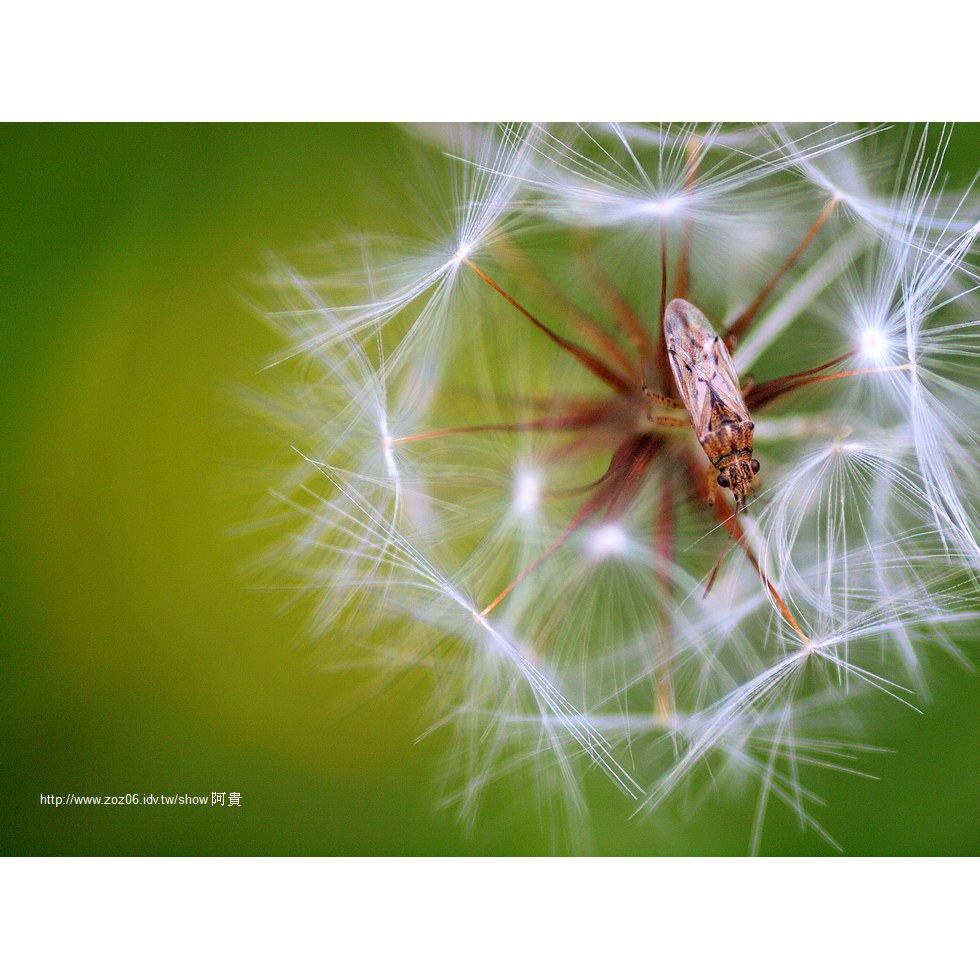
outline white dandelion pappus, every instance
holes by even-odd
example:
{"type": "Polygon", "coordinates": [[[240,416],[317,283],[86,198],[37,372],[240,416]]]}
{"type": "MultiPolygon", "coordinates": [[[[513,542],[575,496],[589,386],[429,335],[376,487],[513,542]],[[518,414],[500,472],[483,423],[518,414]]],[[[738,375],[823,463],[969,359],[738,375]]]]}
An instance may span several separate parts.
{"type": "Polygon", "coordinates": [[[929,676],[923,652],[941,645],[957,656],[978,607],[977,392],[966,364],[977,357],[976,199],[938,188],[946,131],[931,161],[927,133],[909,138],[903,171],[867,165],[865,153],[893,135],[885,128],[644,126],[470,127],[425,134],[443,140],[455,178],[448,235],[416,248],[391,238],[361,239],[336,256],[330,274],[315,279],[283,265],[275,273],[285,311],[271,318],[286,336],[286,365],[303,363],[305,374],[276,411],[289,419],[300,466],[280,494],[296,508],[303,527],[283,553],[297,588],[313,600],[317,630],[342,632],[387,667],[431,669],[444,704],[433,726],[455,726],[461,783],[451,794],[469,820],[490,784],[524,771],[567,808],[561,822],[586,821],[585,770],[599,768],[646,814],[684,786],[692,795],[703,777],[757,797],[750,846],[758,850],[769,802],[780,801],[826,840],[801,776],[807,766],[854,772],[856,753],[868,751],[857,706],[876,693],[916,706],[929,676]],[[684,390],[695,347],[724,377],[684,390]],[[756,466],[735,472],[730,439],[736,414],[756,466]],[[705,329],[670,334],[667,313],[690,307],[705,329]],[[727,539],[733,544],[713,579],[727,539]]]}

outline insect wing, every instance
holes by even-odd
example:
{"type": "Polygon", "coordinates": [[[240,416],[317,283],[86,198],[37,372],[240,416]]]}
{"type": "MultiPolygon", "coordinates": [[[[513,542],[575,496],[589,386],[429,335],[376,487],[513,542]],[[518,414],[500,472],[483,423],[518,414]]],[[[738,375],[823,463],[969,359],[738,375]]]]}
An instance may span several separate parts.
{"type": "Polygon", "coordinates": [[[713,352],[716,373],[712,385],[716,398],[721,401],[735,414],[748,421],[751,417],[743,397],[737,372],[729,350],[723,341],[716,335],[714,339],[713,352]]]}
{"type": "Polygon", "coordinates": [[[709,398],[709,390],[702,380],[700,366],[703,362],[705,354],[702,332],[697,325],[675,319],[668,316],[665,321],[665,332],[671,368],[680,397],[696,426],[698,420],[702,415],[709,398]]]}
{"type": "Polygon", "coordinates": [[[728,350],[702,313],[690,304],[676,299],[668,307],[664,323],[664,330],[672,372],[681,398],[690,415],[699,440],[706,435],[718,408],[723,409],[723,414],[748,420],[750,416],[741,393],[737,372],[728,350]]]}

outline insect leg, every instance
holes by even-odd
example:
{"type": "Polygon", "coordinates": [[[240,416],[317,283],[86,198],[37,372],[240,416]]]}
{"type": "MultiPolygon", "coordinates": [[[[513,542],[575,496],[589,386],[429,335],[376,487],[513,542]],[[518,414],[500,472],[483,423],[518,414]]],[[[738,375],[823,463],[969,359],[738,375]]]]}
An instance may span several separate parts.
{"type": "Polygon", "coordinates": [[[655,403],[671,409],[685,410],[685,406],[681,403],[673,399],[663,395],[644,385],[642,392],[645,397],[655,403]]]}

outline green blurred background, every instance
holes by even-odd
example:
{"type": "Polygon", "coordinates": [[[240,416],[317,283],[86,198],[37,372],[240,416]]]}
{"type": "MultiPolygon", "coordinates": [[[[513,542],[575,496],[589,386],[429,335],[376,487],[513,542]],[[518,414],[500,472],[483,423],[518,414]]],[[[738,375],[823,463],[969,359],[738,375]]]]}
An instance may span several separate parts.
{"type": "MultiPolygon", "coordinates": [[[[531,854],[552,852],[552,831],[516,783],[495,788],[475,832],[467,833],[436,803],[447,737],[414,738],[432,722],[426,678],[410,677],[367,698],[362,680],[319,669],[342,652],[343,638],[302,645],[303,610],[281,611],[277,596],[251,589],[244,569],[275,532],[238,536],[228,533],[254,516],[274,449],[268,433],[244,423],[230,389],[255,377],[278,343],[243,301],[268,252],[282,252],[353,227],[390,227],[377,202],[409,140],[395,127],[334,125],[7,125],[0,128],[0,227],[2,231],[2,489],[0,523],[3,683],[0,839],[7,855],[531,854]],[[41,806],[40,794],[242,793],[241,808],[41,806]]],[[[823,822],[851,854],[976,854],[979,848],[978,676],[939,661],[925,716],[885,708],[875,740],[896,752],[864,760],[882,782],[813,773],[807,785],[829,801],[823,822]]],[[[668,808],[645,823],[629,821],[630,805],[598,780],[589,786],[594,809],[594,851],[604,854],[741,854],[748,847],[753,801],[710,801],[692,815],[668,808]]],[[[826,845],[773,805],[763,841],[764,854],[826,854],[826,845]]],[[[955,136],[947,167],[962,186],[980,164],[980,128],[964,126],[955,136]]]]}

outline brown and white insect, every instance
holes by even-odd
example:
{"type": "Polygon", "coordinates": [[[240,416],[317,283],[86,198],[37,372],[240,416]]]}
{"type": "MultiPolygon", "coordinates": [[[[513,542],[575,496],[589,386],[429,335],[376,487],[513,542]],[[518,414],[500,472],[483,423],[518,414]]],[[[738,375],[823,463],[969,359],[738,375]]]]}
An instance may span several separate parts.
{"type": "Polygon", "coordinates": [[[716,333],[703,313],[684,299],[674,299],[666,308],[663,327],[671,371],[696,435],[709,460],[719,473],[717,481],[722,488],[731,488],[738,510],[752,489],[753,477],[759,472],[760,464],[753,456],[752,435],[755,427],[743,397],[737,373],[728,348],[716,333]]]}

